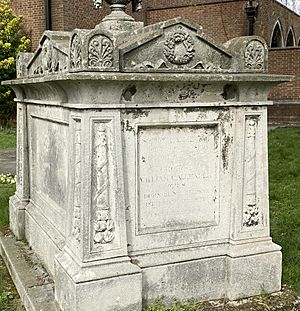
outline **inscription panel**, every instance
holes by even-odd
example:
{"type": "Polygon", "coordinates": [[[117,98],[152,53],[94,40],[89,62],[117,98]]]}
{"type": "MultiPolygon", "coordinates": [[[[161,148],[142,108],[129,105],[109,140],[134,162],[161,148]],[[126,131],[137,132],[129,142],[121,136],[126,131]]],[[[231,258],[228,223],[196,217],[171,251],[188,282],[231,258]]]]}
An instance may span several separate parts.
{"type": "Polygon", "coordinates": [[[139,125],[137,131],[137,234],[144,234],[203,227],[216,226],[219,220],[219,182],[220,136],[217,122],[207,124],[159,125],[139,125]]]}

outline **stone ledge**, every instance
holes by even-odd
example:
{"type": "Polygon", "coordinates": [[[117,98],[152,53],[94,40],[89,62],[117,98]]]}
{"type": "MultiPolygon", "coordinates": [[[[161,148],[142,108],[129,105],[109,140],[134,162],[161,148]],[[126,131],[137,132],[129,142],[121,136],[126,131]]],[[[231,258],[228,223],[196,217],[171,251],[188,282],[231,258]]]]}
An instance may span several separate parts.
{"type": "Polygon", "coordinates": [[[60,311],[55,302],[54,291],[54,284],[48,274],[39,262],[36,256],[34,256],[32,251],[28,248],[24,242],[16,242],[13,236],[0,236],[0,252],[18,291],[23,304],[27,311],[60,311]]]}

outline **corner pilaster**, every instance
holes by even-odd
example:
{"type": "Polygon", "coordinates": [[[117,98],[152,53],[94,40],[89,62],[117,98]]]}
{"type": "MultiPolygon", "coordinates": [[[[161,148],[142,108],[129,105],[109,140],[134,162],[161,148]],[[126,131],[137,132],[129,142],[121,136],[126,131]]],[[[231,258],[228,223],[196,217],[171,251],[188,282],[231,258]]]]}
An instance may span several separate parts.
{"type": "Polygon", "coordinates": [[[27,115],[27,105],[18,101],[17,106],[17,147],[18,145],[16,156],[16,172],[17,178],[16,191],[15,195],[10,198],[9,204],[10,224],[10,228],[14,234],[17,240],[22,240],[25,236],[25,208],[29,202],[30,192],[29,177],[28,158],[27,115]]]}
{"type": "Polygon", "coordinates": [[[127,242],[123,177],[123,163],[122,156],[120,118],[119,111],[113,111],[71,114],[71,152],[72,156],[70,160],[70,187],[69,204],[66,245],[62,253],[56,257],[56,299],[63,310],[99,310],[99,304],[103,310],[141,310],[142,277],[140,268],[130,262],[127,251],[127,242]],[[69,295],[65,295],[67,286],[69,295]],[[131,287],[130,293],[125,289],[131,287]]]}

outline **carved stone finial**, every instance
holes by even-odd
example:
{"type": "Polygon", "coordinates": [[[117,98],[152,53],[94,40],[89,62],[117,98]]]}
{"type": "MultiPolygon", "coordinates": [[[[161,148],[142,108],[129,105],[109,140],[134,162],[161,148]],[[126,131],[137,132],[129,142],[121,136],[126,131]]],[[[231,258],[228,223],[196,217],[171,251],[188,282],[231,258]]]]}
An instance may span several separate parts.
{"type": "MultiPolygon", "coordinates": [[[[141,10],[142,8],[142,0],[104,0],[110,5],[112,12],[120,11],[124,11],[126,10],[126,6],[131,2],[132,2],[132,8],[133,12],[137,12],[141,10]]],[[[98,9],[102,8],[103,4],[103,0],[93,0],[94,2],[95,7],[98,9]]]]}

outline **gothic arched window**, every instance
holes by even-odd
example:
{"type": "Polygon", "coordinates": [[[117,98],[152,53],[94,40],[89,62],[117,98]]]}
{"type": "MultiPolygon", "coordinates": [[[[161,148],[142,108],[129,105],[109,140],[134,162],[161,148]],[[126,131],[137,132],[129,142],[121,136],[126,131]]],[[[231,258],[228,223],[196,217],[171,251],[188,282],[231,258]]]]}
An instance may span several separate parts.
{"type": "Polygon", "coordinates": [[[283,45],[283,40],[281,26],[279,21],[277,21],[273,29],[271,41],[271,48],[278,47],[282,47],[283,45]]]}
{"type": "Polygon", "coordinates": [[[291,47],[295,46],[295,38],[294,33],[292,29],[293,28],[290,28],[287,36],[286,45],[287,47],[291,47]]]}

